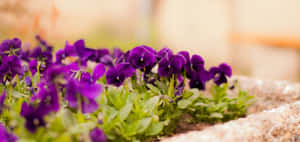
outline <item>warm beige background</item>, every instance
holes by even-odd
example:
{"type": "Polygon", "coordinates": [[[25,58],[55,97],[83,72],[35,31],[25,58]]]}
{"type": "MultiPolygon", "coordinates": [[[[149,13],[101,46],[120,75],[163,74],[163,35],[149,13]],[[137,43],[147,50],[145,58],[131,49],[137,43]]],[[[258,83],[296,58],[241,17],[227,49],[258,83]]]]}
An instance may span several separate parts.
{"type": "MultiPolygon", "coordinates": [[[[299,80],[300,68],[299,70],[300,60],[298,50],[291,48],[279,48],[270,45],[246,43],[238,44],[229,44],[230,32],[240,32],[251,33],[275,36],[287,36],[300,37],[300,0],[194,0],[87,0],[28,0],[29,14],[41,13],[41,26],[46,29],[48,37],[55,37],[61,39],[88,37],[90,32],[101,26],[105,28],[109,27],[110,31],[117,37],[123,37],[127,40],[146,41],[151,31],[156,31],[156,38],[158,39],[160,47],[164,45],[177,50],[185,50],[202,55],[207,61],[208,65],[217,65],[218,63],[226,61],[233,65],[235,73],[252,76],[265,79],[276,79],[299,80]],[[50,20],[51,12],[51,7],[54,3],[59,12],[55,29],[51,28],[50,20]]],[[[19,26],[20,21],[30,25],[30,17],[17,18],[13,18],[2,12],[0,15],[3,19],[2,23],[12,25],[19,26]]]]}

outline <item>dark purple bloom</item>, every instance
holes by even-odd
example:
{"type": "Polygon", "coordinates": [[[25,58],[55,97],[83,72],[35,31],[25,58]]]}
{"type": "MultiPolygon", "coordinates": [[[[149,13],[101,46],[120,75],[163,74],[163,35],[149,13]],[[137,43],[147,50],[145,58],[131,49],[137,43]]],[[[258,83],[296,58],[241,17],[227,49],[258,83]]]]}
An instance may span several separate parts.
{"type": "Polygon", "coordinates": [[[169,77],[173,74],[179,74],[181,71],[185,63],[185,60],[183,56],[181,55],[172,55],[169,57],[165,57],[160,60],[158,69],[158,73],[160,76],[169,77]]]}
{"type": "Polygon", "coordinates": [[[76,50],[76,52],[79,58],[82,59],[86,59],[90,56],[92,55],[92,51],[91,51],[87,48],[86,48],[84,40],[79,40],[75,42],[74,45],[73,45],[76,50]]]}
{"type": "Polygon", "coordinates": [[[60,106],[59,105],[59,98],[57,90],[55,86],[56,85],[51,84],[46,85],[45,83],[41,83],[37,86],[39,86],[39,90],[38,94],[34,94],[31,99],[31,101],[34,101],[39,100],[39,104],[38,106],[41,111],[40,113],[43,115],[45,115],[52,111],[55,112],[57,112],[58,111],[60,106]]]}
{"type": "Polygon", "coordinates": [[[43,49],[39,46],[35,48],[31,54],[30,57],[34,58],[40,61],[42,61],[48,64],[52,63],[52,52],[50,51],[43,51],[43,49]]]}
{"type": "Polygon", "coordinates": [[[30,61],[28,67],[29,65],[29,69],[32,75],[34,75],[37,71],[37,61],[38,60],[34,59],[30,61]]]}
{"type": "Polygon", "coordinates": [[[47,83],[59,84],[66,79],[66,75],[67,71],[65,66],[53,64],[54,65],[49,66],[47,70],[45,71],[44,78],[47,83]]]}
{"type": "Polygon", "coordinates": [[[66,58],[66,54],[64,49],[61,49],[57,51],[56,54],[56,59],[55,63],[58,64],[62,64],[62,60],[66,58]]]}
{"type": "Polygon", "coordinates": [[[111,55],[104,55],[104,56],[100,58],[100,63],[101,63],[109,67],[112,67],[113,65],[113,57],[112,59],[111,55]]]}
{"type": "Polygon", "coordinates": [[[30,77],[28,76],[26,77],[25,77],[24,81],[26,86],[31,87],[32,86],[32,82],[30,77]]]}
{"type": "Polygon", "coordinates": [[[25,126],[30,132],[34,133],[37,129],[38,127],[45,126],[46,124],[44,118],[43,118],[45,114],[43,108],[39,107],[36,107],[32,104],[23,103],[22,105],[21,112],[21,116],[22,116],[26,119],[25,126]]]}
{"type": "Polygon", "coordinates": [[[93,50],[88,48],[86,48],[84,40],[79,40],[77,41],[72,45],[70,45],[67,41],[66,44],[64,51],[65,49],[65,55],[68,56],[77,56],[79,58],[80,64],[81,65],[86,66],[88,58],[93,55],[93,50]]]}
{"type": "Polygon", "coordinates": [[[205,84],[209,79],[209,73],[207,71],[203,70],[204,71],[196,72],[192,72],[191,79],[189,83],[190,88],[198,88],[200,90],[204,90],[205,88],[205,84]]]}
{"type": "Polygon", "coordinates": [[[3,127],[2,123],[0,123],[0,142],[16,142],[18,138],[13,134],[8,132],[4,126],[3,127]]]}
{"type": "Polygon", "coordinates": [[[72,79],[68,81],[66,88],[66,96],[65,98],[68,102],[70,107],[73,108],[77,108],[77,110],[79,106],[81,106],[80,110],[81,108],[82,113],[90,113],[94,111],[98,108],[98,105],[95,99],[100,95],[102,89],[100,84],[92,84],[84,82],[79,82],[78,80],[72,79]],[[80,104],[77,103],[79,102],[80,104]]]}
{"type": "Polygon", "coordinates": [[[112,57],[114,58],[118,58],[122,56],[123,55],[124,55],[123,51],[119,48],[114,48],[113,50],[112,57]]]}
{"type": "Polygon", "coordinates": [[[28,50],[22,50],[21,48],[20,54],[20,58],[25,61],[28,62],[30,61],[29,56],[30,58],[30,51],[28,50]]]}
{"type": "Polygon", "coordinates": [[[0,115],[2,112],[4,107],[4,103],[6,96],[6,91],[3,91],[2,95],[0,97],[0,115]]]}
{"type": "Polygon", "coordinates": [[[178,84],[175,88],[176,92],[175,90],[175,96],[178,96],[182,94],[184,89],[184,79],[182,75],[181,77],[180,73],[177,77],[178,84]]]}
{"type": "Polygon", "coordinates": [[[96,65],[96,67],[95,67],[92,75],[91,77],[90,73],[86,72],[82,72],[80,80],[80,82],[91,83],[95,83],[98,79],[104,75],[105,71],[105,67],[104,65],[100,63],[101,64],[96,65]]]}
{"type": "Polygon", "coordinates": [[[172,50],[168,48],[164,48],[160,50],[157,54],[157,56],[158,60],[162,60],[161,59],[166,57],[171,58],[169,57],[173,55],[173,54],[172,50]]]}
{"type": "Polygon", "coordinates": [[[40,44],[46,48],[46,51],[51,52],[52,52],[53,48],[52,46],[48,45],[48,43],[38,35],[37,34],[36,38],[40,44]]]}
{"type": "Polygon", "coordinates": [[[40,63],[39,68],[40,72],[42,72],[47,69],[47,67],[51,65],[52,63],[52,52],[50,51],[43,51],[43,49],[39,46],[37,47],[33,50],[33,51],[30,56],[31,57],[37,60],[38,61],[40,61],[41,65],[40,63]]]}
{"type": "Polygon", "coordinates": [[[90,131],[90,136],[91,142],[106,142],[106,137],[103,131],[100,129],[96,127],[95,129],[94,127],[94,129],[90,131]]]}
{"type": "Polygon", "coordinates": [[[64,49],[65,51],[66,56],[76,56],[77,55],[76,50],[73,46],[74,45],[69,44],[68,40],[67,42],[66,40],[66,44],[64,49]]]}
{"type": "Polygon", "coordinates": [[[21,44],[21,40],[17,38],[15,38],[11,40],[9,39],[3,41],[0,46],[0,54],[1,56],[6,55],[6,56],[11,55],[18,55],[20,54],[21,44]]]}
{"type": "Polygon", "coordinates": [[[109,69],[106,74],[106,79],[108,84],[110,84],[114,85],[118,87],[123,83],[125,79],[132,76],[135,71],[133,67],[128,63],[123,63],[116,65],[116,67],[113,67],[109,68],[109,69]]]}
{"type": "Polygon", "coordinates": [[[88,49],[93,53],[89,56],[89,60],[99,63],[101,60],[101,58],[107,55],[110,56],[109,51],[108,49],[88,49]]]}
{"type": "Polygon", "coordinates": [[[155,63],[156,61],[155,51],[150,47],[143,45],[142,46],[138,46],[132,49],[129,53],[129,61],[133,66],[135,68],[142,69],[155,63]]]}
{"type": "Polygon", "coordinates": [[[227,78],[225,77],[231,77],[232,73],[232,70],[230,66],[225,63],[220,64],[218,67],[212,67],[209,71],[211,78],[213,78],[215,83],[218,85],[220,85],[227,82],[227,78]]]}
{"type": "Polygon", "coordinates": [[[128,60],[128,59],[130,52],[131,51],[127,51],[127,52],[119,57],[116,58],[115,64],[126,63],[130,62],[128,60]]]}
{"type": "Polygon", "coordinates": [[[24,74],[23,67],[22,67],[20,58],[14,55],[10,56],[3,56],[2,59],[0,67],[0,78],[2,82],[11,81],[14,77],[17,74],[22,76],[24,74]]]}

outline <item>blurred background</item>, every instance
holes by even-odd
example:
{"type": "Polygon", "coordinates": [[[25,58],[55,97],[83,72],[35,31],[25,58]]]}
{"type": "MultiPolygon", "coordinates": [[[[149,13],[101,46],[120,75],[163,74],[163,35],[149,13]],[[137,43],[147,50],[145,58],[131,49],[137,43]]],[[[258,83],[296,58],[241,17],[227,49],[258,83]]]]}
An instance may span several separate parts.
{"type": "Polygon", "coordinates": [[[85,39],[88,46],[97,48],[106,47],[110,48],[117,47],[128,49],[140,44],[144,44],[149,45],[157,49],[164,47],[168,47],[177,51],[183,50],[187,50],[192,54],[200,54],[206,61],[206,67],[215,66],[222,62],[227,62],[232,65],[233,69],[235,75],[244,75],[263,79],[274,80],[281,80],[300,81],[300,15],[299,0],[186,0],[0,0],[0,41],[6,38],[19,37],[28,45],[34,42],[34,35],[39,34],[57,48],[63,48],[66,40],[70,41],[74,41],[81,38],[85,39]]]}

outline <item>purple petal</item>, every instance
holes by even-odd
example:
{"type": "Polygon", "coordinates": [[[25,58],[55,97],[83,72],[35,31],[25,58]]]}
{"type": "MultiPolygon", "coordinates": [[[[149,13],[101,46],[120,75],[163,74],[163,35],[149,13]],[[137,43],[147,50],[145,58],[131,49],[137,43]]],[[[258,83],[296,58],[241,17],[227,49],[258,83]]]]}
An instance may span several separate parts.
{"type": "Polygon", "coordinates": [[[104,75],[105,71],[105,65],[104,65],[100,63],[101,64],[96,65],[96,67],[94,69],[92,76],[92,78],[94,82],[100,78],[100,77],[104,75]]]}
{"type": "Polygon", "coordinates": [[[89,99],[94,99],[99,96],[102,90],[102,88],[100,84],[95,84],[81,83],[80,86],[79,85],[81,95],[82,95],[89,99]]]}
{"type": "Polygon", "coordinates": [[[93,99],[87,99],[83,98],[82,102],[81,106],[82,104],[82,113],[91,113],[96,110],[97,110],[98,106],[97,102],[93,99]]]}

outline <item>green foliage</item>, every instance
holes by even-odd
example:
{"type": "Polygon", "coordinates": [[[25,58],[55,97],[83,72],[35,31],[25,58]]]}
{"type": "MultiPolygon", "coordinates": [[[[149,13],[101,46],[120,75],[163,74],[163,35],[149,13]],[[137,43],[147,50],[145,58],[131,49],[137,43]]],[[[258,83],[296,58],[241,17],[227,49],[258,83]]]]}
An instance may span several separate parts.
{"type": "Polygon", "coordinates": [[[193,117],[195,122],[199,122],[200,121],[213,123],[218,122],[224,122],[245,116],[247,112],[247,108],[252,104],[254,96],[248,95],[248,93],[239,89],[238,93],[235,97],[233,96],[229,96],[227,93],[228,87],[228,83],[220,86],[212,85],[210,93],[211,97],[206,97],[201,94],[197,90],[193,90],[194,93],[186,92],[187,96],[178,102],[178,108],[185,110],[193,117]]]}
{"type": "Polygon", "coordinates": [[[113,88],[108,90],[102,95],[101,106],[103,119],[103,123],[101,126],[108,138],[112,141],[143,141],[153,136],[157,135],[162,131],[164,126],[162,121],[159,120],[158,107],[160,103],[160,99],[159,96],[154,96],[150,93],[146,92],[145,93],[129,92],[122,88],[113,88]]]}
{"type": "MultiPolygon", "coordinates": [[[[97,126],[104,131],[109,141],[131,142],[132,141],[137,142],[148,141],[156,138],[161,135],[165,136],[173,133],[175,128],[178,126],[178,122],[186,119],[184,114],[188,114],[193,117],[188,121],[192,123],[205,122],[212,123],[229,121],[240,117],[244,117],[247,113],[247,109],[253,101],[253,97],[246,92],[239,89],[237,94],[228,95],[228,84],[224,84],[220,86],[215,85],[211,86],[210,94],[206,94],[196,89],[184,89],[183,93],[178,96],[174,95],[175,89],[177,85],[176,77],[174,76],[171,78],[163,78],[153,84],[147,84],[136,78],[131,78],[131,84],[125,84],[119,88],[111,87],[105,87],[98,101],[100,107],[96,112],[89,114],[83,114],[68,108],[66,104],[62,101],[60,111],[56,113],[52,113],[46,117],[47,126],[39,128],[36,133],[29,133],[24,126],[25,122],[24,118],[20,115],[21,107],[23,102],[28,102],[32,93],[24,83],[24,79],[17,80],[14,89],[10,84],[6,85],[0,85],[0,91],[7,90],[8,95],[13,98],[5,100],[5,107],[0,117],[0,122],[13,129],[13,132],[19,137],[19,141],[24,142],[36,142],[40,141],[55,142],[66,142],[89,141],[89,131],[97,126]]],[[[32,77],[29,71],[28,75],[31,77],[34,86],[38,83],[40,77],[39,73],[32,77]]],[[[60,96],[64,96],[64,91],[60,91],[60,96]]],[[[101,78],[100,81],[105,83],[105,78],[101,78]]]]}

